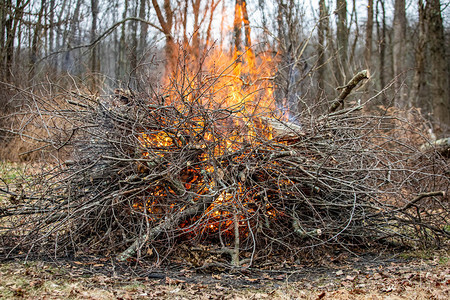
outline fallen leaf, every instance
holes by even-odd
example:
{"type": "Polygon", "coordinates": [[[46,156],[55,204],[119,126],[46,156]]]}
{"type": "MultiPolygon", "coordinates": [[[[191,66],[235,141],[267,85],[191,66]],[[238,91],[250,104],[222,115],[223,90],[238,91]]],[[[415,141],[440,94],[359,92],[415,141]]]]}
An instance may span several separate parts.
{"type": "Polygon", "coordinates": [[[181,288],[178,287],[174,289],[168,292],[172,293],[177,293],[182,290],[181,289],[181,288]]]}
{"type": "Polygon", "coordinates": [[[324,290],[323,292],[318,295],[316,299],[319,300],[325,297],[326,293],[324,290]]]}
{"type": "Polygon", "coordinates": [[[340,276],[344,274],[345,273],[341,270],[338,270],[335,274],[338,276],[340,276]]]}
{"type": "Polygon", "coordinates": [[[350,281],[354,281],[356,277],[356,276],[347,275],[345,279],[346,280],[350,281]]]}
{"type": "Polygon", "coordinates": [[[168,277],[166,277],[165,280],[166,284],[172,285],[175,284],[183,283],[185,282],[184,280],[176,279],[172,279],[168,277]]]}

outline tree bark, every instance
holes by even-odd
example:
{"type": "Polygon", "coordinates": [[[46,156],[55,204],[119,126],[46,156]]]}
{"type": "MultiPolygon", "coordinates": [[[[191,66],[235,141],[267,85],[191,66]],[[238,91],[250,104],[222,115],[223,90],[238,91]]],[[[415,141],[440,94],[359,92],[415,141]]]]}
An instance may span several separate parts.
{"type": "Polygon", "coordinates": [[[38,14],[38,18],[35,26],[32,43],[31,47],[30,58],[30,78],[33,79],[35,71],[37,60],[39,53],[41,41],[41,32],[43,28],[42,20],[44,17],[44,12],[46,5],[46,0],[41,0],[41,6],[38,14]]]}
{"type": "Polygon", "coordinates": [[[435,122],[435,133],[439,136],[447,136],[450,132],[450,106],[449,83],[449,72],[446,59],[444,30],[441,12],[440,0],[428,0],[426,6],[428,29],[428,40],[430,55],[430,61],[431,83],[430,87],[434,120],[435,122]]]}
{"type": "MultiPolygon", "coordinates": [[[[139,45],[139,49],[138,53],[141,58],[145,53],[147,45],[148,24],[144,23],[145,22],[140,22],[140,26],[139,45]]],[[[146,18],[146,0],[142,0],[140,1],[139,14],[139,18],[145,20],[146,18]]]]}
{"type": "MultiPolygon", "coordinates": [[[[126,25],[127,24],[123,23],[121,29],[121,34],[119,44],[118,67],[117,75],[119,79],[124,79],[126,72],[126,25]]],[[[123,19],[126,19],[128,11],[128,7],[129,1],[125,0],[124,5],[125,5],[124,10],[122,16],[123,19]]]]}
{"type": "MultiPolygon", "coordinates": [[[[91,50],[91,61],[90,65],[92,76],[92,91],[96,91],[98,83],[97,76],[99,75],[100,69],[100,64],[98,61],[98,48],[94,45],[91,50]]],[[[92,16],[91,31],[91,43],[95,42],[96,36],[97,27],[98,9],[98,0],[91,0],[91,12],[92,16]]]]}
{"type": "Polygon", "coordinates": [[[426,70],[425,68],[426,64],[426,31],[425,8],[423,0],[418,0],[418,12],[419,16],[418,25],[418,37],[415,49],[415,68],[410,99],[414,106],[422,108],[422,113],[427,114],[431,113],[431,108],[430,101],[427,101],[427,98],[425,94],[426,85],[426,80],[425,76],[426,70]]]}
{"type": "Polygon", "coordinates": [[[241,39],[242,33],[242,4],[243,0],[236,0],[235,5],[234,21],[233,25],[234,31],[233,29],[234,34],[233,39],[234,37],[234,40],[232,52],[236,57],[237,58],[241,55],[243,51],[242,44],[242,37],[241,39]]]}
{"type": "Polygon", "coordinates": [[[253,69],[254,65],[254,61],[255,59],[253,51],[251,47],[252,47],[251,36],[251,30],[250,23],[247,10],[247,1],[245,0],[241,0],[242,2],[242,19],[244,26],[244,30],[245,36],[244,45],[247,59],[247,63],[249,64],[250,69],[253,69]]]}
{"type": "MultiPolygon", "coordinates": [[[[386,83],[385,78],[385,69],[386,35],[386,16],[384,2],[383,0],[377,0],[376,12],[377,18],[376,16],[377,32],[378,46],[379,60],[378,73],[379,85],[378,89],[380,90],[384,88],[386,83]],[[377,17],[380,15],[379,7],[381,7],[381,25],[377,17]]],[[[382,104],[386,106],[388,105],[387,98],[383,96],[382,100],[382,104]]]]}
{"type": "Polygon", "coordinates": [[[365,61],[367,69],[371,65],[372,53],[372,45],[373,37],[372,39],[373,25],[373,0],[368,0],[367,13],[366,33],[365,50],[365,61]]]}
{"type": "Polygon", "coordinates": [[[164,7],[164,15],[159,5],[157,0],[152,0],[152,5],[155,10],[157,17],[162,29],[162,32],[165,36],[166,45],[165,46],[165,51],[167,63],[166,66],[166,74],[171,74],[175,71],[177,56],[177,47],[176,43],[172,34],[173,25],[174,13],[171,7],[170,0],[164,0],[163,9],[164,7]]]}
{"type": "Polygon", "coordinates": [[[192,54],[196,62],[198,61],[200,54],[200,32],[199,34],[200,26],[200,8],[201,0],[190,0],[192,1],[192,3],[194,22],[192,41],[192,54]]]}
{"type": "Polygon", "coordinates": [[[325,0],[319,0],[319,11],[318,34],[318,40],[317,53],[318,57],[317,64],[318,64],[317,77],[319,91],[318,92],[318,98],[322,94],[324,90],[325,76],[325,44],[326,26],[325,22],[328,22],[327,13],[325,5],[325,0]]]}
{"type": "Polygon", "coordinates": [[[395,86],[394,84],[396,95],[395,100],[397,106],[403,108],[409,106],[409,103],[406,103],[406,90],[403,83],[405,68],[405,61],[406,53],[405,49],[406,33],[406,23],[405,0],[395,0],[394,20],[393,27],[393,68],[395,80],[395,86]]]}
{"type": "Polygon", "coordinates": [[[336,70],[337,74],[338,84],[342,84],[346,81],[348,74],[348,39],[347,16],[347,0],[336,0],[337,25],[337,30],[336,35],[338,60],[339,64],[339,70],[336,70]]]}

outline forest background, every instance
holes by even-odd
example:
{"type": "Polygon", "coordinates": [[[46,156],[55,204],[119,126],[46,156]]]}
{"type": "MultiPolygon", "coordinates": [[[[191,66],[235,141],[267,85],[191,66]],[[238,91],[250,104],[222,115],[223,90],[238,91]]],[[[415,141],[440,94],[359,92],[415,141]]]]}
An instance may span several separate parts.
{"type": "MultiPolygon", "coordinates": [[[[165,84],[182,56],[188,58],[191,68],[213,68],[204,62],[207,56],[222,55],[235,59],[244,56],[273,61],[272,78],[275,102],[288,111],[291,121],[308,106],[329,101],[325,95],[338,95],[337,87],[342,86],[361,69],[369,69],[370,78],[356,94],[356,98],[368,99],[381,91],[384,92],[365,108],[373,111],[393,107],[404,109],[418,108],[432,126],[431,138],[445,137],[448,132],[450,123],[450,112],[449,5],[437,0],[345,1],[243,0],[163,0],[116,0],[112,1],[92,0],[5,0],[0,3],[0,105],[3,115],[15,110],[23,104],[17,94],[17,89],[24,89],[31,93],[42,93],[44,88],[41,83],[51,82],[60,89],[81,88],[92,94],[109,95],[117,88],[145,91],[149,85],[165,84]]],[[[18,160],[17,153],[4,146],[2,158],[18,160]]],[[[4,133],[2,139],[5,145],[10,141],[4,133]]]]}

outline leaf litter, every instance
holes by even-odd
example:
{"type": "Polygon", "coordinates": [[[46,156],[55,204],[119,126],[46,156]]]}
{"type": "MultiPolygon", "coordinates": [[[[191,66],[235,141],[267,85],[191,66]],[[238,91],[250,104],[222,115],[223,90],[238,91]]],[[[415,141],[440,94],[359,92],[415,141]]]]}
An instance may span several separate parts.
{"type": "Polygon", "coordinates": [[[12,261],[0,263],[0,299],[48,299],[63,298],[74,299],[78,298],[89,299],[264,299],[441,299],[450,299],[450,263],[448,253],[435,253],[434,259],[408,258],[376,258],[364,257],[347,260],[337,266],[286,266],[278,270],[238,270],[214,273],[202,273],[182,268],[170,270],[166,269],[162,270],[150,269],[140,274],[125,266],[115,265],[115,271],[108,269],[111,264],[105,259],[87,262],[80,260],[69,262],[45,262],[41,261],[29,262],[12,261]]]}

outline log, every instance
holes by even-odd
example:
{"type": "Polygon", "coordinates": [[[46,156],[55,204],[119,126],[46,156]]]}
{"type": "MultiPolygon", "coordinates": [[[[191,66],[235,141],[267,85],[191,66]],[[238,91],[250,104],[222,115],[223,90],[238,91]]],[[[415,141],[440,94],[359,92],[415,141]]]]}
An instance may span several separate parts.
{"type": "Polygon", "coordinates": [[[277,119],[265,117],[261,117],[261,120],[264,125],[272,129],[272,136],[275,141],[296,141],[301,137],[306,135],[302,128],[302,126],[288,121],[284,121],[277,119]]]}

